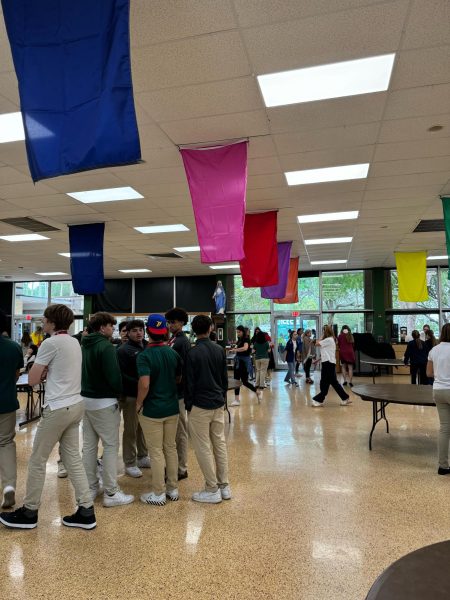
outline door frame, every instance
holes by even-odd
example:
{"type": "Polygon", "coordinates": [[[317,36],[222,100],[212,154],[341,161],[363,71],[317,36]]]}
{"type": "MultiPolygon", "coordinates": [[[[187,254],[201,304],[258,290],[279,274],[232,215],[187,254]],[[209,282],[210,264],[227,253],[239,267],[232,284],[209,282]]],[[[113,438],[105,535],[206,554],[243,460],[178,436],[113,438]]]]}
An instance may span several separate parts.
{"type": "Polygon", "coordinates": [[[295,329],[301,328],[301,321],[307,319],[316,320],[317,324],[316,333],[316,337],[320,337],[321,325],[321,314],[318,312],[302,312],[297,316],[292,316],[292,311],[287,311],[285,312],[279,312],[272,314],[272,325],[271,329],[272,333],[272,340],[274,344],[274,351],[275,367],[277,370],[286,369],[286,363],[283,363],[280,359],[280,354],[278,348],[278,331],[277,320],[293,320],[295,329]]]}

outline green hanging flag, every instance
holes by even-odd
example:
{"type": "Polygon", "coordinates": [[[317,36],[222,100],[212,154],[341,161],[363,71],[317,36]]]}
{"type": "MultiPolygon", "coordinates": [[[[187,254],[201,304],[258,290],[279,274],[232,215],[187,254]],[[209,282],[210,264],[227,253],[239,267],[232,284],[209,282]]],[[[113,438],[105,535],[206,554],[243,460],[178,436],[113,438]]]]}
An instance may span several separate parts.
{"type": "MultiPolygon", "coordinates": [[[[450,256],[450,196],[441,196],[442,204],[443,208],[444,222],[445,227],[446,241],[447,255],[450,256]]],[[[450,267],[448,270],[448,278],[450,281],[450,267]]]]}

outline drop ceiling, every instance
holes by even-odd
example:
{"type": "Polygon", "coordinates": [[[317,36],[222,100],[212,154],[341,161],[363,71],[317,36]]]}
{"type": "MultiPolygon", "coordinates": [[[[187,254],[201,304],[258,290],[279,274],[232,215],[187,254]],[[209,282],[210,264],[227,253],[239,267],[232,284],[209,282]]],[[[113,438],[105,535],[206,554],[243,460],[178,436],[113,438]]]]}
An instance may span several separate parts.
{"type": "MultiPolygon", "coordinates": [[[[400,0],[385,2],[369,0],[175,0],[155,2],[131,0],[131,40],[133,80],[143,159],[143,164],[88,172],[31,183],[23,141],[0,145],[0,236],[26,232],[1,220],[29,217],[58,229],[47,233],[48,241],[13,244],[0,240],[0,278],[36,280],[38,271],[69,271],[68,259],[57,254],[68,251],[67,225],[105,221],[105,272],[107,277],[128,277],[118,269],[151,268],[151,277],[211,274],[211,270],[199,261],[199,253],[186,253],[181,260],[151,260],[148,256],[173,252],[173,247],[198,246],[190,197],[177,145],[249,137],[247,211],[278,209],[278,241],[294,240],[294,252],[299,255],[301,270],[315,269],[309,261],[348,258],[347,269],[393,265],[393,251],[427,250],[434,254],[446,254],[444,232],[412,233],[421,220],[442,218],[439,194],[450,193],[450,3],[446,0],[400,0]],[[266,109],[255,76],[262,74],[396,52],[389,91],[266,109]],[[370,163],[368,179],[287,187],[284,172],[365,162],[370,163]],[[65,194],[72,191],[131,186],[144,196],[143,200],[84,205],[65,194]],[[296,215],[359,209],[359,220],[298,225],[296,215]],[[182,223],[191,230],[182,233],[143,235],[133,227],[182,223]],[[354,236],[351,244],[305,247],[303,239],[354,236]],[[442,125],[441,131],[428,132],[434,125],[442,125]]],[[[17,85],[4,25],[0,18],[0,114],[19,110],[17,85]]]]}

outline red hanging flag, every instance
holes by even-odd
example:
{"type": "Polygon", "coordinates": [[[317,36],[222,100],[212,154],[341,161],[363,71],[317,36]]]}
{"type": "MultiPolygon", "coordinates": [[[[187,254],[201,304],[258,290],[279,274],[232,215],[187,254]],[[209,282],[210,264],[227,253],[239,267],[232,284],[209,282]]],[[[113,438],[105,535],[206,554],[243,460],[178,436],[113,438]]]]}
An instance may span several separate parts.
{"type": "Polygon", "coordinates": [[[290,259],[288,279],[286,294],[284,298],[280,299],[275,299],[274,302],[280,304],[293,304],[298,302],[298,275],[299,257],[290,259]]]}
{"type": "Polygon", "coordinates": [[[277,212],[275,211],[252,214],[245,214],[244,235],[244,248],[245,258],[240,261],[240,267],[244,288],[261,287],[277,285],[279,280],[278,269],[277,228],[277,212]]]}

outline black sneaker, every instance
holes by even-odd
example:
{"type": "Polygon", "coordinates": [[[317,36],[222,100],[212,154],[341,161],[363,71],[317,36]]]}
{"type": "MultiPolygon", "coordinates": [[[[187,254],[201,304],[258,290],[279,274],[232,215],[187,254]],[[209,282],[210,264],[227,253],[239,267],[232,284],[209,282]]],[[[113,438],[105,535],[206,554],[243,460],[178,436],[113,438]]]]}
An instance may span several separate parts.
{"type": "Polygon", "coordinates": [[[88,530],[96,528],[96,520],[95,515],[93,509],[90,511],[81,507],[79,507],[76,513],[72,515],[63,517],[62,521],[63,525],[69,527],[73,527],[80,528],[88,530]],[[87,512],[91,512],[91,515],[82,514],[87,512]]]}
{"type": "Polygon", "coordinates": [[[178,475],[178,479],[179,481],[184,479],[188,478],[188,473],[187,471],[183,473],[179,473],[178,475]]]}
{"type": "Polygon", "coordinates": [[[342,385],[345,387],[346,385],[347,387],[347,383],[345,380],[342,385]]]}
{"type": "Polygon", "coordinates": [[[350,382],[349,381],[349,385],[352,389],[354,384],[350,382]]]}
{"type": "Polygon", "coordinates": [[[450,474],[450,468],[445,468],[439,467],[438,470],[438,474],[441,475],[446,475],[450,474]]]}
{"type": "Polygon", "coordinates": [[[27,510],[24,506],[12,512],[6,512],[0,513],[0,522],[4,525],[9,528],[28,529],[32,529],[37,527],[38,519],[38,515],[37,511],[32,511],[28,509],[27,510]]]}

